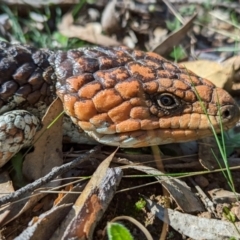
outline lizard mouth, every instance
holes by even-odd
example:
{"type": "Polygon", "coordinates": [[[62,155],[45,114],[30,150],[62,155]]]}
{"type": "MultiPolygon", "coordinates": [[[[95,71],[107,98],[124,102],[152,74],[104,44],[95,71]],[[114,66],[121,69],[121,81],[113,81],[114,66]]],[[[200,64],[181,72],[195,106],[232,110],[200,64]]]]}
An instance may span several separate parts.
{"type": "Polygon", "coordinates": [[[96,131],[87,131],[88,134],[96,140],[101,143],[114,146],[118,146],[126,148],[133,148],[164,144],[172,143],[177,142],[185,142],[194,140],[199,139],[213,135],[212,126],[218,134],[221,130],[221,123],[225,131],[233,127],[239,119],[240,115],[239,108],[237,104],[231,104],[220,107],[220,116],[215,116],[203,114],[199,115],[198,119],[200,119],[198,127],[194,126],[190,127],[170,128],[161,128],[145,130],[140,130],[129,132],[106,134],[100,133],[96,131]]]}

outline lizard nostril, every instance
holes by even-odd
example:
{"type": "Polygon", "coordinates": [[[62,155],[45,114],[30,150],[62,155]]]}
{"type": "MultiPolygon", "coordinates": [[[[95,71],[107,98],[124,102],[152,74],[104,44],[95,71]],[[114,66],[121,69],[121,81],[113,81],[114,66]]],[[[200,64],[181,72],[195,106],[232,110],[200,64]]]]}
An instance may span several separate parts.
{"type": "Polygon", "coordinates": [[[229,110],[227,109],[223,111],[222,112],[222,116],[223,118],[227,118],[231,115],[229,110]]]}

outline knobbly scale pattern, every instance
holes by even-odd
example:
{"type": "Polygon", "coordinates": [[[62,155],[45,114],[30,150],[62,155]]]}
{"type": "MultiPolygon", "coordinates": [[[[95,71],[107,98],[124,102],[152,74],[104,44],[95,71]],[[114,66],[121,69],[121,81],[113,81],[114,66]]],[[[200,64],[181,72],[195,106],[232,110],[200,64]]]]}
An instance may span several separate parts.
{"type": "Polygon", "coordinates": [[[197,91],[214,127],[219,131],[219,109],[225,129],[231,128],[239,118],[239,109],[235,102],[230,95],[207,80],[199,77],[182,66],[174,64],[154,53],[147,53],[122,47],[110,48],[104,48],[98,47],[52,52],[48,50],[39,50],[29,47],[17,45],[12,45],[1,42],[0,47],[0,113],[15,109],[26,109],[31,112],[49,105],[53,99],[59,96],[63,103],[66,114],[71,117],[72,121],[80,128],[101,143],[124,147],[137,147],[187,141],[211,135],[211,130],[208,119],[196,94],[197,91]]]}

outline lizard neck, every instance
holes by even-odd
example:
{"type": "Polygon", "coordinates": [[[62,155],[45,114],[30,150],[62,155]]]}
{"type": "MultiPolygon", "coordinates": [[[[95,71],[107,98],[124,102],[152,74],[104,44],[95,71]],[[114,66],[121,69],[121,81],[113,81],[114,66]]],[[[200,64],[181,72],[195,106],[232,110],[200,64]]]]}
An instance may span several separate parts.
{"type": "MultiPolygon", "coordinates": [[[[37,49],[30,46],[26,46],[15,44],[10,44],[6,42],[0,42],[0,114],[13,109],[27,109],[31,111],[31,109],[39,109],[39,106],[48,106],[56,96],[55,83],[56,85],[56,78],[53,67],[52,67],[49,58],[55,54],[51,51],[46,49],[37,49]]],[[[41,116],[41,111],[39,113],[41,116]]]]}

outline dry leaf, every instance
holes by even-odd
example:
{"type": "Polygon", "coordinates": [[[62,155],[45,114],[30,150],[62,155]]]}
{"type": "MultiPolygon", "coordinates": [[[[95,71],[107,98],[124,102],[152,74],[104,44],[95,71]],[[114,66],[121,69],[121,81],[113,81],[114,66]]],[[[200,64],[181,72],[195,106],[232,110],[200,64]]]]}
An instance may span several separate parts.
{"type": "Polygon", "coordinates": [[[114,152],[101,163],[86,186],[82,193],[61,225],[58,231],[58,235],[63,236],[63,238],[67,239],[76,237],[80,239],[91,239],[93,232],[98,221],[99,221],[111,200],[114,194],[122,176],[122,172],[120,168],[116,168],[110,169],[109,165],[115,153],[114,152]]]}
{"type": "MultiPolygon", "coordinates": [[[[87,25],[89,27],[83,27],[74,25],[73,22],[72,13],[68,13],[63,16],[62,21],[59,25],[58,28],[61,34],[62,34],[70,38],[71,37],[76,37],[83,40],[97,45],[108,46],[119,46],[120,44],[119,42],[109,37],[102,35],[101,32],[97,26],[96,28],[96,24],[92,23],[87,25]]],[[[102,27],[99,25],[98,25],[98,26],[102,27]]]]}
{"type": "Polygon", "coordinates": [[[66,204],[59,206],[55,207],[41,215],[31,223],[29,224],[30,226],[25,229],[19,236],[14,239],[16,240],[29,240],[33,239],[35,240],[50,239],[50,238],[59,224],[66,215],[70,209],[71,208],[71,204],[66,204]]]}
{"type": "Polygon", "coordinates": [[[229,190],[219,189],[213,189],[209,191],[208,192],[210,196],[211,196],[212,200],[215,204],[222,203],[231,203],[229,204],[235,203],[240,196],[240,194],[235,192],[227,191],[229,190]]]}
{"type": "Polygon", "coordinates": [[[61,148],[62,150],[62,116],[46,131],[47,126],[54,121],[57,117],[63,110],[62,102],[57,98],[51,105],[42,120],[43,128],[36,135],[34,139],[35,144],[34,145],[34,152],[30,153],[27,155],[23,164],[23,172],[26,177],[31,180],[36,180],[50,172],[52,168],[56,166],[60,166],[62,163],[61,148]]]}
{"type": "Polygon", "coordinates": [[[47,194],[41,194],[33,195],[30,197],[31,194],[27,193],[23,195],[21,200],[19,201],[14,202],[9,205],[6,205],[0,208],[0,226],[3,226],[17,218],[23,213],[30,208],[31,208],[42,198],[47,194]]]}
{"type": "Polygon", "coordinates": [[[180,233],[185,235],[193,239],[200,240],[204,239],[207,240],[216,240],[214,239],[221,240],[230,239],[231,237],[240,238],[239,230],[235,229],[240,227],[239,224],[235,227],[233,223],[228,222],[214,219],[210,219],[199,217],[194,216],[178,212],[171,209],[164,208],[149,199],[144,198],[147,202],[147,206],[155,216],[157,216],[159,219],[168,224],[173,228],[180,233]]]}
{"type": "MultiPolygon", "coordinates": [[[[27,155],[23,164],[23,171],[27,177],[35,180],[41,177],[50,172],[53,167],[58,166],[62,164],[62,158],[60,157],[62,142],[62,123],[60,118],[47,132],[46,131],[43,135],[35,144],[35,151],[27,155]]],[[[5,208],[0,210],[0,214],[5,217],[1,219],[1,224],[4,225],[13,220],[30,208],[32,208],[40,199],[47,194],[43,194],[33,195],[29,198],[24,199],[24,197],[29,197],[29,192],[22,197],[24,200],[18,201],[20,202],[13,203],[5,208]]],[[[44,128],[35,135],[35,139],[39,139],[38,138],[46,128],[63,110],[61,101],[58,99],[53,102],[49,110],[46,114],[43,119],[44,128]]],[[[51,186],[55,186],[60,184],[55,182],[56,183],[51,183],[51,186]]]]}
{"type": "Polygon", "coordinates": [[[157,46],[150,50],[161,55],[165,55],[172,50],[174,46],[178,45],[181,40],[182,39],[186,36],[187,32],[191,29],[193,25],[193,21],[196,19],[197,15],[196,13],[190,20],[185,23],[186,24],[176,31],[172,33],[161,43],[157,46]]]}
{"type": "Polygon", "coordinates": [[[14,190],[11,179],[10,180],[9,176],[7,172],[1,172],[0,177],[0,197],[2,197],[12,192],[14,192],[14,190]]]}
{"type": "Polygon", "coordinates": [[[103,13],[102,11],[101,23],[103,31],[104,31],[109,34],[111,34],[116,33],[121,30],[121,26],[119,20],[120,20],[118,16],[116,10],[115,12],[116,0],[112,0],[111,2],[110,0],[104,9],[103,13]]]}
{"type": "Polygon", "coordinates": [[[211,81],[217,86],[226,89],[227,91],[231,91],[232,85],[231,77],[233,73],[233,69],[232,66],[225,67],[219,63],[211,61],[205,60],[197,60],[199,61],[183,62],[180,64],[183,65],[183,66],[200,76],[200,77],[205,78],[211,81]]]}

